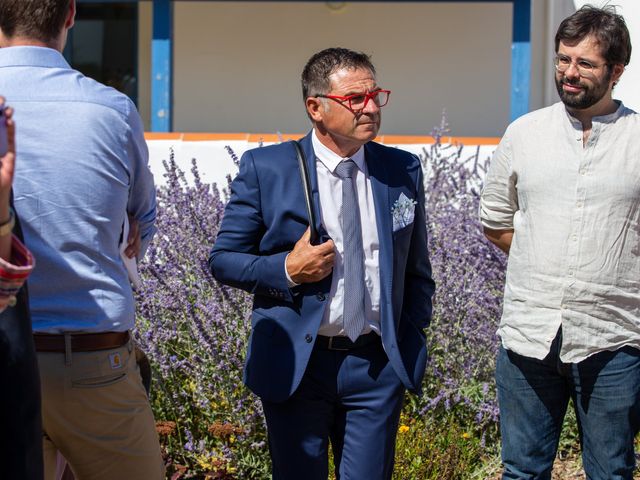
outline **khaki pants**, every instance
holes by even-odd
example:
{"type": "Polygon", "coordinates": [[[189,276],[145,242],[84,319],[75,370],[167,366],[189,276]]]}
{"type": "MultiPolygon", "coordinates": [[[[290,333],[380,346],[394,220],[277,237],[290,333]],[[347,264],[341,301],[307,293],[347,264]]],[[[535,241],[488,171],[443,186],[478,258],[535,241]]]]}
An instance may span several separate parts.
{"type": "Polygon", "coordinates": [[[133,342],[129,341],[126,345],[116,349],[93,352],[51,353],[39,352],[38,357],[42,387],[43,442],[46,480],[54,480],[56,471],[56,450],[60,451],[70,464],[77,480],[113,480],[126,479],[159,480],[164,478],[164,469],[154,419],[136,362],[133,342]]]}

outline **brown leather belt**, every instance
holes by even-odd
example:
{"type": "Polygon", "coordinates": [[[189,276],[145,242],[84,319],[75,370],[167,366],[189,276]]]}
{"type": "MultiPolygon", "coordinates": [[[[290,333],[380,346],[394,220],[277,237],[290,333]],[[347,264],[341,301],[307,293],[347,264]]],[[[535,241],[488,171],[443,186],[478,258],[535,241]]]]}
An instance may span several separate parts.
{"type": "MultiPolygon", "coordinates": [[[[110,332],[98,333],[76,334],[69,334],[71,347],[71,352],[87,352],[112,349],[120,347],[129,341],[130,335],[128,331],[123,332],[110,332]]],[[[42,334],[36,333],[33,335],[36,352],[52,352],[65,353],[65,334],[42,334]]]]}
{"type": "Polygon", "coordinates": [[[347,336],[335,336],[331,337],[318,335],[314,346],[317,348],[327,350],[348,351],[366,346],[372,343],[380,341],[380,336],[373,331],[369,333],[359,336],[355,341],[351,341],[347,336]]]}

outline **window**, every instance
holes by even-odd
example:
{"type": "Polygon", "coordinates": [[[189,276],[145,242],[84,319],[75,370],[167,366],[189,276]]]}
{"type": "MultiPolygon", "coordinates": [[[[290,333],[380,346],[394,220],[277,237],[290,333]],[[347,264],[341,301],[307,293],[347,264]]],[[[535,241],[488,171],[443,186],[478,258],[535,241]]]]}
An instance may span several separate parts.
{"type": "Polygon", "coordinates": [[[77,3],[75,26],[70,31],[64,55],[73,67],[89,77],[114,88],[126,94],[137,104],[138,91],[137,70],[137,58],[138,54],[137,37],[138,9],[137,3],[121,2],[84,3],[77,3]]]}

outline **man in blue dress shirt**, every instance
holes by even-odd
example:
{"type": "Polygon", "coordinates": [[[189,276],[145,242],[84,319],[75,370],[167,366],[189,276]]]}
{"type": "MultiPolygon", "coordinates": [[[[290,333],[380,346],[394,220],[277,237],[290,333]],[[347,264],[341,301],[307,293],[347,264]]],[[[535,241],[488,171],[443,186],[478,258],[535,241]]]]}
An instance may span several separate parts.
{"type": "Polygon", "coordinates": [[[134,227],[126,254],[141,257],[154,234],[155,193],[141,121],[133,103],[126,96],[71,69],[61,54],[75,16],[75,0],[0,0],[0,90],[16,110],[15,120],[22,125],[16,137],[20,159],[14,184],[15,207],[23,222],[25,242],[39,262],[30,280],[30,302],[42,387],[45,469],[47,478],[54,474],[56,449],[66,457],[78,479],[158,479],[163,477],[163,466],[152,412],[136,365],[134,347],[128,331],[134,326],[133,295],[118,248],[125,218],[128,214],[134,227]]]}

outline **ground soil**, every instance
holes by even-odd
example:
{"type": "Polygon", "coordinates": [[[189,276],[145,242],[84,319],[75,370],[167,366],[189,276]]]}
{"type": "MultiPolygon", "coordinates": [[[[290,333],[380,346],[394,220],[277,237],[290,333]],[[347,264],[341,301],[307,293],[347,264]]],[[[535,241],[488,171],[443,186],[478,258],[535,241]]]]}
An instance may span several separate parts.
{"type": "MultiPolygon", "coordinates": [[[[554,464],[552,475],[552,480],[585,480],[585,476],[582,467],[581,463],[578,458],[557,458],[554,464]]],[[[485,480],[501,480],[501,471],[499,471],[485,480]]]]}
{"type": "Polygon", "coordinates": [[[585,480],[585,477],[581,462],[578,458],[572,457],[562,459],[558,457],[554,464],[554,468],[552,474],[552,480],[585,480]]]}
{"type": "MultiPolygon", "coordinates": [[[[571,456],[562,458],[558,457],[555,462],[552,474],[552,480],[585,480],[586,478],[583,471],[581,462],[579,456],[571,456]]],[[[500,480],[501,476],[501,473],[496,473],[495,475],[488,478],[487,480],[500,480]]],[[[634,480],[640,480],[640,471],[636,470],[634,476],[634,480]]]]}

